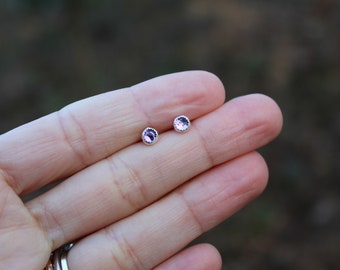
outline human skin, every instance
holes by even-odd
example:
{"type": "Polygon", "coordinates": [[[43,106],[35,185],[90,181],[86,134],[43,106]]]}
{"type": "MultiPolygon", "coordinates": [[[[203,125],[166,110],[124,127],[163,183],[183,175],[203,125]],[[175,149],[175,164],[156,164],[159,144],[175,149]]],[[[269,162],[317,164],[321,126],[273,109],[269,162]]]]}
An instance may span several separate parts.
{"type": "Polygon", "coordinates": [[[0,269],[43,269],[52,251],[65,244],[77,240],[75,245],[68,254],[69,269],[180,269],[209,270],[220,269],[222,264],[218,251],[210,244],[201,244],[184,249],[186,245],[203,233],[217,225],[245,206],[264,190],[269,175],[265,161],[255,150],[267,144],[279,134],[282,126],[282,115],[276,103],[268,97],[258,94],[239,97],[225,103],[225,89],[216,75],[201,71],[191,71],[162,76],[125,89],[117,90],[76,102],[58,111],[15,129],[0,136],[0,248],[0,269]],[[146,146],[141,142],[140,134],[147,125],[156,128],[161,135],[156,145],[146,146]],[[184,134],[175,133],[171,125],[175,117],[183,114],[188,116],[192,123],[190,130],[184,134]],[[61,183],[47,192],[27,202],[22,201],[22,197],[44,186],[63,179],[61,183]]]}

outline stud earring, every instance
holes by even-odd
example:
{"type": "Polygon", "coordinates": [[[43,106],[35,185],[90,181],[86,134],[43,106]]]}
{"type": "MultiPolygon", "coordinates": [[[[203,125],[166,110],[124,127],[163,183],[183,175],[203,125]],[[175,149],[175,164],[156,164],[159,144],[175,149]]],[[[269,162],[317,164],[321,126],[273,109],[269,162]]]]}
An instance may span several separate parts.
{"type": "Polygon", "coordinates": [[[158,133],[156,129],[149,127],[148,127],[144,129],[141,136],[143,143],[147,145],[151,145],[156,143],[158,139],[158,133]]]}
{"type": "Polygon", "coordinates": [[[183,115],[176,117],[173,122],[174,129],[178,132],[181,133],[183,133],[189,130],[191,124],[189,118],[187,116],[183,115]]]}

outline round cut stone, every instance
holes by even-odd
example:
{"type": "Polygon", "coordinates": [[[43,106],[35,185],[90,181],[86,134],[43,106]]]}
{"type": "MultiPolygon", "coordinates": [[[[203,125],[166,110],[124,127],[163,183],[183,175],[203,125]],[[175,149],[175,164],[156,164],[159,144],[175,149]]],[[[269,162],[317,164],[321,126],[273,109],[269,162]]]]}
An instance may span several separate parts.
{"type": "Polygon", "coordinates": [[[175,118],[173,123],[174,127],[177,132],[184,132],[188,130],[190,126],[190,122],[189,118],[183,115],[182,115],[175,118]]]}
{"type": "Polygon", "coordinates": [[[154,128],[148,127],[142,132],[142,139],[145,144],[148,145],[154,144],[158,139],[158,133],[154,128]]]}

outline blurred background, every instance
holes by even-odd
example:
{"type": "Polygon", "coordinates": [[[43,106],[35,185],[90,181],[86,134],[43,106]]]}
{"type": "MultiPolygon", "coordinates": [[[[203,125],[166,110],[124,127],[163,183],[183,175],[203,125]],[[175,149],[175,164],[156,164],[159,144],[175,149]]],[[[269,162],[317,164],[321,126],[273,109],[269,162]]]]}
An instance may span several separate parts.
{"type": "Polygon", "coordinates": [[[285,123],[282,135],[275,141],[261,150],[268,162],[270,173],[270,181],[264,194],[251,205],[199,239],[216,245],[223,257],[224,269],[233,270],[254,269],[340,269],[340,168],[339,164],[340,156],[340,2],[336,0],[248,0],[223,1],[219,0],[160,0],[156,1],[104,0],[0,0],[0,134],[19,125],[56,110],[76,100],[110,90],[125,87],[159,75],[190,69],[204,69],[217,74],[226,86],[228,99],[248,93],[259,92],[269,95],[278,102],[283,111],[285,123]]]}

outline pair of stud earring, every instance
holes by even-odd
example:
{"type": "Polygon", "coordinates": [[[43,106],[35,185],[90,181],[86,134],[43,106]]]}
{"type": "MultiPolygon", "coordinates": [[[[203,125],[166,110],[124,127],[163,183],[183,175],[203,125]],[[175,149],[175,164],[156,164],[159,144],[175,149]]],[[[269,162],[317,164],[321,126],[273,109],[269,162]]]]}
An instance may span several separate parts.
{"type": "MultiPolygon", "coordinates": [[[[190,121],[188,117],[184,115],[182,115],[177,117],[176,117],[173,122],[173,126],[176,132],[183,133],[187,131],[189,131],[188,130],[190,126],[190,121]]],[[[143,143],[147,145],[151,145],[157,142],[159,136],[157,130],[153,128],[149,127],[147,127],[142,133],[142,139],[143,143]]]]}

